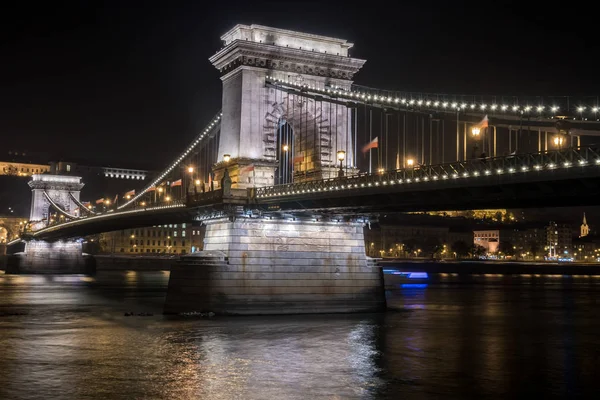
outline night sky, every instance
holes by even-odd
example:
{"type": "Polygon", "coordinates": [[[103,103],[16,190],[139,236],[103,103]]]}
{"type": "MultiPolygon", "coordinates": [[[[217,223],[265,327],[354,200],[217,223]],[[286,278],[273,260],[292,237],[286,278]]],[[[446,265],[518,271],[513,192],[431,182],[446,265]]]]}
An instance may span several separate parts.
{"type": "Polygon", "coordinates": [[[21,9],[4,9],[1,17],[0,116],[3,156],[9,149],[93,164],[157,169],[166,164],[221,107],[220,77],[207,59],[221,47],[219,36],[238,23],[254,23],[344,38],[356,43],[350,55],[368,60],[365,67],[355,78],[361,85],[402,90],[506,95],[597,94],[600,84],[593,60],[600,48],[592,13],[581,7],[572,10],[554,9],[546,2],[526,7],[520,4],[491,7],[488,2],[468,3],[454,2],[433,6],[433,2],[378,4],[374,2],[341,3],[311,2],[210,2],[206,5],[196,1],[82,2],[22,3],[21,9]]]}

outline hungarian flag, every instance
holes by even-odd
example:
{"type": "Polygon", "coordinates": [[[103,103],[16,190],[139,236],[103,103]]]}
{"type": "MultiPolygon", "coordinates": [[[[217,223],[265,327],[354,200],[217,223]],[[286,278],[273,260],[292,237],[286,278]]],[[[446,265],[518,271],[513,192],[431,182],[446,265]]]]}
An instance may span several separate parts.
{"type": "Polygon", "coordinates": [[[182,179],[179,179],[179,180],[172,182],[170,186],[172,187],[177,186],[181,186],[182,184],[182,179]]]}
{"type": "Polygon", "coordinates": [[[135,190],[130,190],[132,191],[128,191],[126,194],[125,192],[125,196],[131,196],[135,195],[135,190]]]}
{"type": "Polygon", "coordinates": [[[104,203],[105,199],[103,198],[98,199],[96,200],[96,204],[100,204],[104,203]]]}
{"type": "Polygon", "coordinates": [[[251,164],[241,169],[240,172],[243,173],[250,172],[254,171],[255,168],[253,164],[251,164]]]}
{"type": "Polygon", "coordinates": [[[304,162],[304,155],[302,154],[293,158],[293,163],[299,163],[304,162]]]}
{"type": "Polygon", "coordinates": [[[488,117],[486,114],[483,119],[476,125],[476,127],[483,128],[487,128],[488,126],[489,120],[488,122],[488,117]]]}
{"type": "Polygon", "coordinates": [[[367,144],[362,148],[362,152],[365,153],[371,149],[376,148],[378,148],[378,137],[377,137],[367,144]]]}

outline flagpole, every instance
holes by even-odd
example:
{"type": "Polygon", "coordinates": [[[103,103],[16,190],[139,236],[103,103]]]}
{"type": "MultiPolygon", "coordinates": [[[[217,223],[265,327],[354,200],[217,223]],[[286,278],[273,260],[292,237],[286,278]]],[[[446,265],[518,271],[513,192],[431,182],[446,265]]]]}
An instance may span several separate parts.
{"type": "MultiPolygon", "coordinates": [[[[372,110],[369,110],[369,135],[370,143],[372,140],[372,110]]],[[[369,149],[369,174],[373,173],[372,172],[372,149],[369,149]]]]}

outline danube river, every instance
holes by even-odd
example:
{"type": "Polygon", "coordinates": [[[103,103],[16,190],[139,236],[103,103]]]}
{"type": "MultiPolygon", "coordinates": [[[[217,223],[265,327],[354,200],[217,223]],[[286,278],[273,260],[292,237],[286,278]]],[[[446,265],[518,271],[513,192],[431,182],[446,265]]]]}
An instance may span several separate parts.
{"type": "Polygon", "coordinates": [[[168,317],[161,315],[169,272],[100,272],[96,277],[70,276],[0,276],[0,399],[375,399],[556,398],[575,397],[598,398],[600,390],[600,278],[533,277],[510,279],[495,277],[475,283],[404,284],[388,292],[389,312],[373,315],[323,315],[252,317],[168,317]],[[130,312],[147,316],[124,316],[130,312]]]}

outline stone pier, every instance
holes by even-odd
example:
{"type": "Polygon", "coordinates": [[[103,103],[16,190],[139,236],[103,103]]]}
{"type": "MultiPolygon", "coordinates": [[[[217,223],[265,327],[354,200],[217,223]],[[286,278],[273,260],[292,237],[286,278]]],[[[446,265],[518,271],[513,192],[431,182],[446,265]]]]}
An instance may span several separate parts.
{"type": "Polygon", "coordinates": [[[93,257],[82,252],[82,243],[75,241],[66,241],[50,242],[35,240],[26,241],[24,252],[9,255],[7,259],[6,274],[95,274],[95,261],[93,257]]]}
{"type": "Polygon", "coordinates": [[[278,220],[243,218],[233,220],[219,219],[207,222],[204,252],[184,257],[172,267],[164,313],[201,312],[247,315],[268,314],[372,312],[385,310],[385,301],[382,270],[378,267],[367,265],[364,245],[363,224],[354,222],[333,222],[278,220]]]}

